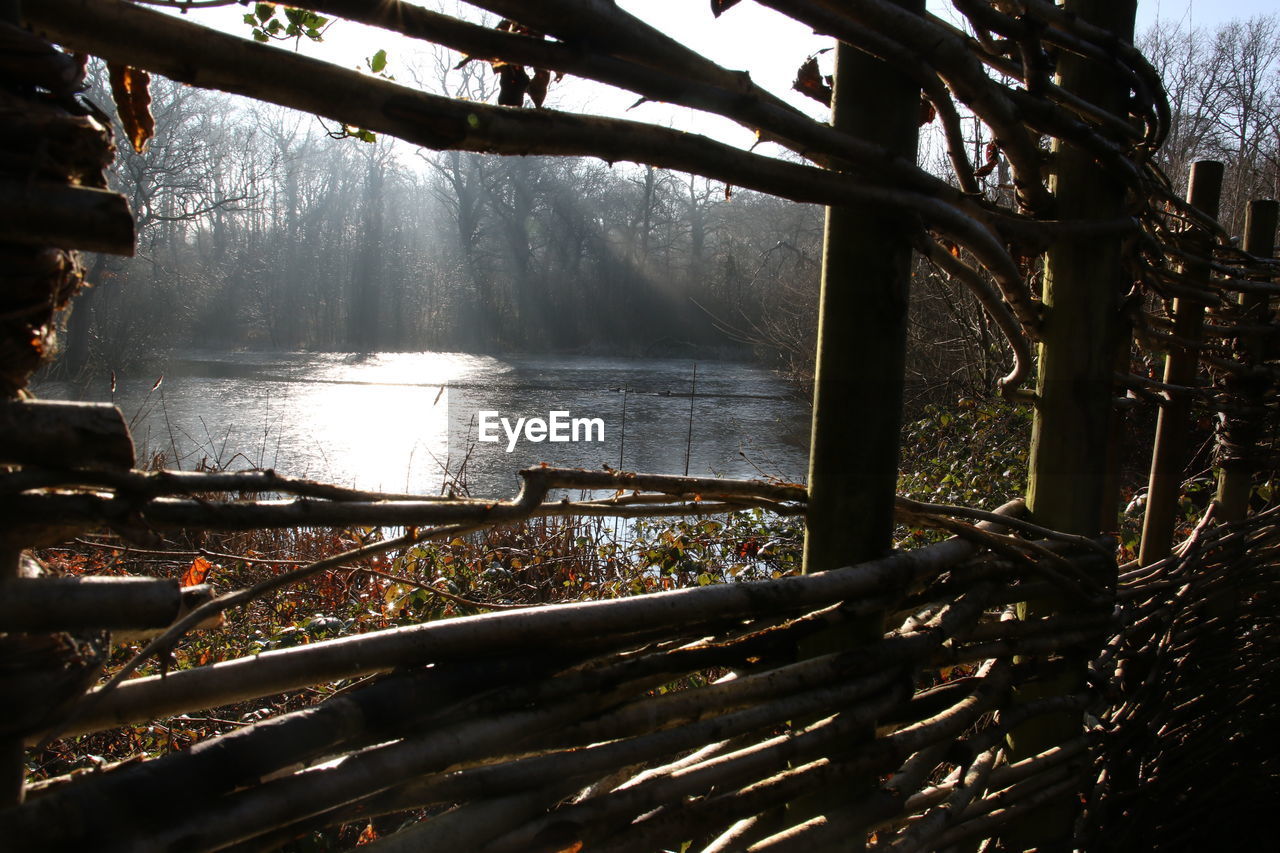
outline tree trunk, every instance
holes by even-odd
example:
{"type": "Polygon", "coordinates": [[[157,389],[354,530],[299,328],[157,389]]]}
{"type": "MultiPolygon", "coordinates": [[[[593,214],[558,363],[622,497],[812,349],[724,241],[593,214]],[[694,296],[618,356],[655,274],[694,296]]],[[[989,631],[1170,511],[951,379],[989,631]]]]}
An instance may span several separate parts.
{"type": "Polygon", "coordinates": [[[366,176],[363,235],[352,276],[348,300],[348,344],[355,352],[370,353],[378,351],[383,337],[380,325],[380,308],[383,271],[383,211],[382,188],[385,167],[378,160],[378,152],[371,152],[366,176]]]}

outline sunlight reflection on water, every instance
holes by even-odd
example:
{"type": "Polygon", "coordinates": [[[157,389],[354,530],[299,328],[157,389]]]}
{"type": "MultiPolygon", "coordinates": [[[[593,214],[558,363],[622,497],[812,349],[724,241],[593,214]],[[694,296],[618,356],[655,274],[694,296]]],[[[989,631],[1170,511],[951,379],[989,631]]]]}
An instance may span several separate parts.
{"type": "MultiPolygon", "coordinates": [[[[198,352],[176,357],[150,374],[121,378],[114,399],[131,422],[141,460],[159,452],[188,470],[202,461],[227,469],[261,467],[367,489],[436,493],[442,489],[445,465],[455,471],[466,456],[465,483],[472,495],[507,496],[516,490],[516,470],[539,462],[576,467],[620,467],[662,473],[683,473],[687,449],[690,474],[741,477],[775,476],[792,482],[803,478],[808,421],[806,405],[792,398],[785,383],[767,371],[734,362],[700,362],[689,437],[692,361],[548,356],[498,358],[454,353],[386,353],[363,356],[344,354],[198,352]],[[483,408],[510,417],[546,417],[553,409],[605,420],[604,443],[521,443],[508,455],[505,438],[498,444],[477,444],[473,414],[483,408]],[[165,378],[157,390],[150,389],[161,374],[165,378]]],[[[45,383],[36,389],[40,397],[111,400],[109,384],[101,382],[80,391],[62,383],[45,383]]]]}

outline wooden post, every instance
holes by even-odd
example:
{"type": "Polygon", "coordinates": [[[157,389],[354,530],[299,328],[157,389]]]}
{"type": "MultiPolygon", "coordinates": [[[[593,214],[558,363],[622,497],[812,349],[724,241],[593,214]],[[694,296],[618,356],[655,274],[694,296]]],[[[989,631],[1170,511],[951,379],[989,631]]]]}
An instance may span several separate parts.
{"type": "MultiPolygon", "coordinates": [[[[1247,513],[1249,498],[1258,464],[1254,455],[1260,427],[1259,419],[1245,415],[1229,419],[1225,429],[1226,444],[1216,499],[1219,504],[1218,520],[1225,522],[1241,520],[1247,513]]],[[[1274,200],[1256,200],[1250,203],[1247,213],[1243,249],[1254,256],[1268,258],[1275,254],[1275,235],[1280,204],[1274,200]]],[[[1265,375],[1249,375],[1238,378],[1228,378],[1229,389],[1237,392],[1240,402],[1250,406],[1256,405],[1261,416],[1270,382],[1265,375]]],[[[1261,293],[1242,293],[1239,298],[1243,324],[1260,327],[1271,323],[1269,296],[1261,293]]],[[[1238,346],[1248,365],[1257,369],[1265,358],[1263,350],[1265,337],[1260,331],[1250,331],[1241,335],[1238,346]]]]}
{"type": "MultiPolygon", "coordinates": [[[[1063,235],[1048,249],[1042,292],[1044,311],[1026,503],[1035,522],[1065,532],[1093,536],[1102,530],[1109,457],[1108,448],[1114,393],[1113,373],[1123,328],[1120,319],[1120,300],[1125,288],[1121,237],[1082,239],[1063,235]]],[[[1123,214],[1125,189],[1122,181],[1099,166],[1090,153],[1055,140],[1053,151],[1054,175],[1050,185],[1057,203],[1056,216],[1063,219],[1106,219],[1123,214]]],[[[1126,115],[1128,88],[1102,63],[1064,51],[1059,58],[1059,83],[1064,89],[1114,114],[1126,115]]],[[[1002,836],[1010,850],[1068,843],[1079,803],[1074,793],[1010,823],[1002,836]]],[[[1036,718],[1010,733],[1010,761],[1021,760],[1081,733],[1082,716],[1066,712],[1036,718]]],[[[1136,0],[1066,0],[1065,10],[1128,41],[1132,41],[1136,0]]],[[[1018,702],[1075,691],[1084,678],[1083,665],[1059,678],[1033,682],[1017,691],[1018,702]]],[[[1064,597],[1022,603],[1019,616],[1034,620],[1073,607],[1064,597]]]]}
{"type": "MultiPolygon", "coordinates": [[[[871,207],[828,207],[826,220],[808,480],[809,496],[804,564],[807,573],[839,568],[883,555],[891,548],[901,422],[912,226],[871,207]]],[[[841,129],[884,145],[902,156],[914,159],[917,145],[919,90],[913,83],[862,52],[842,44],[837,47],[833,124],[841,129]]],[[[899,4],[922,12],[923,0],[904,0],[899,4]]]]}
{"type": "MultiPolygon", "coordinates": [[[[809,495],[804,560],[805,574],[836,569],[884,555],[892,548],[893,508],[898,472],[912,238],[912,224],[868,205],[827,208],[821,286],[808,485],[809,495]]],[[[886,147],[898,156],[914,161],[918,149],[919,86],[878,60],[845,44],[837,45],[832,122],[838,128],[886,147]]],[[[800,655],[811,656],[879,639],[883,631],[883,615],[875,614],[802,644],[800,655]]],[[[832,814],[851,805],[877,783],[873,777],[801,802],[803,812],[832,814]]],[[[898,5],[922,15],[924,0],[894,0],[898,5]]],[[[849,839],[849,849],[862,849],[859,839],[849,839]]]]}
{"type": "MultiPolygon", "coordinates": [[[[0,809],[19,804],[23,801],[25,782],[25,750],[21,737],[0,737],[0,809]]],[[[6,543],[0,543],[0,584],[17,579],[20,571],[21,549],[6,543]]],[[[0,21],[17,25],[20,19],[20,0],[0,0],[0,21]]],[[[15,697],[9,697],[7,701],[17,701],[15,697]]],[[[0,714],[4,714],[6,710],[0,706],[0,714]]]]}
{"type": "MultiPolygon", "coordinates": [[[[1109,430],[1108,446],[1100,521],[1100,531],[1106,533],[1119,530],[1122,504],[1123,474],[1121,464],[1126,444],[1129,410],[1125,407],[1113,405],[1109,430]]],[[[1123,317],[1116,331],[1117,339],[1114,368],[1116,373],[1122,375],[1129,373],[1131,367],[1133,334],[1131,323],[1123,317]]]]}
{"type": "MultiPolygon", "coordinates": [[[[0,739],[0,810],[23,803],[25,783],[25,748],[21,737],[7,736],[0,739]]],[[[20,572],[21,552],[19,548],[6,544],[0,544],[0,595],[4,595],[4,587],[18,580],[20,572]]],[[[16,710],[0,706],[0,716],[12,716],[16,710]]],[[[9,695],[4,704],[23,701],[18,697],[9,695]]]]}
{"type": "MultiPolygon", "coordinates": [[[[1158,417],[1139,558],[1140,565],[1148,565],[1170,555],[1176,525],[1176,515],[1187,457],[1187,443],[1191,412],[1191,399],[1184,393],[1171,392],[1168,401],[1161,407],[1158,417]]],[[[1217,217],[1224,168],[1222,163],[1214,161],[1199,161],[1192,166],[1187,202],[1210,217],[1217,217]]],[[[1174,301],[1174,334],[1183,340],[1198,342],[1203,338],[1204,305],[1196,301],[1179,298],[1174,301]]],[[[1199,364],[1197,351],[1172,348],[1166,358],[1164,381],[1173,385],[1188,387],[1196,384],[1199,364]]],[[[1196,280],[1207,280],[1209,269],[1207,263],[1193,262],[1187,264],[1184,271],[1187,277],[1196,280]]],[[[1193,251],[1207,255],[1211,245],[1207,237],[1193,242],[1193,251]]]]}

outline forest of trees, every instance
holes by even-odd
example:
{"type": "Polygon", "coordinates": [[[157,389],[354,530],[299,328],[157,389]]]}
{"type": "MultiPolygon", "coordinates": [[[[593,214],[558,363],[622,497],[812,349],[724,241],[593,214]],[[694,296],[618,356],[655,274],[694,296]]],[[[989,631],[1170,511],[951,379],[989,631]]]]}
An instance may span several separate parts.
{"type": "MultiPolygon", "coordinates": [[[[130,200],[139,225],[138,255],[132,259],[91,256],[88,279],[97,285],[80,297],[63,336],[61,375],[128,367],[173,347],[357,351],[577,352],[644,355],[700,352],[747,354],[803,377],[814,347],[822,210],[670,171],[574,158],[506,157],[412,149],[386,139],[363,143],[306,115],[158,80],[152,85],[157,134],[142,156],[121,145],[113,182],[130,200]]],[[[1138,41],[1165,78],[1173,111],[1173,132],[1160,154],[1165,173],[1180,188],[1190,163],[1207,157],[1227,162],[1222,221],[1238,234],[1248,199],[1275,195],[1280,187],[1280,17],[1272,15],[1204,31],[1157,24],[1138,41]]],[[[913,336],[931,346],[915,348],[908,368],[916,384],[969,392],[991,389],[1006,355],[971,296],[925,273],[913,293],[913,336]]],[[[493,103],[498,81],[483,62],[454,69],[451,57],[440,56],[433,67],[413,72],[460,96],[493,103]]],[[[984,179],[989,192],[1001,192],[1001,169],[984,179]]],[[[100,81],[93,98],[109,103],[100,81]]]]}
{"type": "Polygon", "coordinates": [[[1218,160],[1226,164],[1220,220],[1232,235],[1241,234],[1246,207],[1251,199],[1280,197],[1280,14],[1228,22],[1212,32],[1204,29],[1186,30],[1170,23],[1155,25],[1140,36],[1136,45],[1162,75],[1173,115],[1170,134],[1158,154],[1158,162],[1177,188],[1184,191],[1190,165],[1200,159],[1218,160]]]}
{"type": "MultiPolygon", "coordinates": [[[[822,212],[685,174],[578,159],[492,156],[411,149],[391,140],[334,139],[314,117],[160,80],[153,83],[156,136],[141,156],[121,145],[113,182],[131,201],[138,222],[138,254],[133,260],[95,255],[88,263],[93,288],[79,299],[64,336],[64,368],[122,367],[171,346],[339,350],[575,351],[624,353],[685,352],[691,347],[741,350],[794,295],[789,284],[815,288],[822,212]]],[[[450,82],[475,99],[494,99],[493,76],[477,64],[456,72],[450,82]]]]}

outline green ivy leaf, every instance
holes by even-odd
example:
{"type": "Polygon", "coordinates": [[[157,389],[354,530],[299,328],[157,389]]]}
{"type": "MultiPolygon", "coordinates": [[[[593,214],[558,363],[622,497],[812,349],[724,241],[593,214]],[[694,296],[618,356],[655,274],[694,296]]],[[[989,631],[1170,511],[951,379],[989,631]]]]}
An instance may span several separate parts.
{"type": "Polygon", "coordinates": [[[275,14],[276,8],[274,3],[266,2],[258,2],[255,7],[255,14],[258,20],[264,23],[272,18],[275,14]]]}
{"type": "Polygon", "coordinates": [[[383,71],[387,64],[387,53],[385,49],[382,49],[377,52],[368,60],[370,69],[375,73],[379,73],[383,71]]]}

